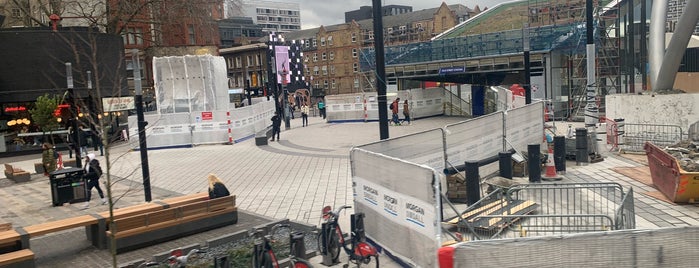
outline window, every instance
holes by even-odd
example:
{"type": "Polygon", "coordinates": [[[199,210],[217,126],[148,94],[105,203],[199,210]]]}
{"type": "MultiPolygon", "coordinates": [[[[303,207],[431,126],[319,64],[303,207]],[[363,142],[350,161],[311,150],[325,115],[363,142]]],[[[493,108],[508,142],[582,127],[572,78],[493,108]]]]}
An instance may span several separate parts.
{"type": "Polygon", "coordinates": [[[195,45],[196,43],[196,35],[194,27],[194,25],[190,24],[188,26],[188,34],[189,40],[188,40],[190,45],[195,45]]]}
{"type": "Polygon", "coordinates": [[[375,39],[374,38],[374,33],[373,31],[369,31],[369,32],[368,36],[369,35],[368,39],[371,40],[375,39]]]}
{"type": "Polygon", "coordinates": [[[321,46],[325,46],[326,42],[326,38],[325,37],[321,37],[320,44],[321,46]]]}
{"type": "Polygon", "coordinates": [[[403,25],[404,26],[399,26],[399,30],[401,35],[405,34],[406,32],[407,27],[403,25]]]}
{"type": "Polygon", "coordinates": [[[324,51],[322,54],[322,57],[321,57],[323,61],[327,60],[327,55],[324,51]]]}
{"type": "Polygon", "coordinates": [[[388,28],[387,31],[388,36],[389,35],[393,34],[393,28],[388,28]]]}
{"type": "Polygon", "coordinates": [[[335,66],[330,66],[330,70],[331,74],[335,74],[335,66]]]}
{"type": "Polygon", "coordinates": [[[355,78],[354,81],[354,87],[355,89],[359,88],[359,78],[355,78]]]}
{"type": "Polygon", "coordinates": [[[331,88],[334,89],[336,88],[336,83],[335,79],[332,79],[331,82],[331,88]]]}
{"type": "Polygon", "coordinates": [[[328,36],[327,42],[328,40],[328,46],[332,46],[333,44],[333,40],[332,36],[328,36]]]}
{"type": "Polygon", "coordinates": [[[323,75],[327,76],[328,74],[328,70],[327,66],[322,66],[322,71],[323,75]]]}
{"type": "Polygon", "coordinates": [[[304,43],[305,48],[309,48],[311,43],[310,40],[306,40],[304,43]]]}
{"type": "Polygon", "coordinates": [[[245,66],[249,66],[248,67],[253,65],[253,61],[252,58],[253,60],[252,56],[248,55],[247,58],[247,65],[245,66]]]}
{"type": "Polygon", "coordinates": [[[358,63],[353,63],[353,72],[356,73],[358,72],[358,63]]]}
{"type": "Polygon", "coordinates": [[[317,47],[317,39],[312,39],[312,45],[313,47],[317,47]]]}
{"type": "Polygon", "coordinates": [[[20,18],[22,17],[21,13],[22,15],[21,9],[17,8],[12,8],[11,12],[12,16],[12,17],[16,18],[20,18]]]}
{"type": "Polygon", "coordinates": [[[352,43],[356,43],[357,40],[356,33],[352,33],[351,36],[351,41],[352,43]]]}
{"type": "Polygon", "coordinates": [[[318,81],[316,81],[314,85],[315,88],[319,88],[320,85],[318,81]]]}
{"type": "Polygon", "coordinates": [[[358,57],[358,53],[356,48],[353,48],[352,51],[352,56],[353,58],[357,58],[358,57]]]}
{"type": "Polygon", "coordinates": [[[313,73],[315,73],[313,74],[317,76],[319,73],[319,67],[317,66],[312,67],[314,68],[313,71],[314,69],[313,73]]]}
{"type": "Polygon", "coordinates": [[[242,66],[241,59],[240,57],[236,57],[235,60],[235,68],[241,68],[242,66]]]}
{"type": "Polygon", "coordinates": [[[323,85],[326,90],[328,87],[328,81],[326,80],[325,79],[323,85]]]}
{"type": "Polygon", "coordinates": [[[317,53],[314,53],[313,56],[313,62],[317,62],[318,58],[317,53]]]}
{"type": "Polygon", "coordinates": [[[442,28],[442,29],[446,29],[447,27],[447,23],[446,25],[447,20],[446,16],[444,16],[441,18],[442,28]]]}
{"type": "Polygon", "coordinates": [[[329,58],[331,61],[334,60],[334,51],[330,51],[332,52],[329,52],[329,58]]]}
{"type": "Polygon", "coordinates": [[[142,45],[143,43],[143,37],[142,35],[143,29],[141,28],[128,27],[122,37],[123,37],[124,43],[126,45],[142,45]]]}
{"type": "Polygon", "coordinates": [[[258,55],[256,55],[256,64],[254,65],[258,66],[261,66],[261,57],[258,53],[258,55]]]}

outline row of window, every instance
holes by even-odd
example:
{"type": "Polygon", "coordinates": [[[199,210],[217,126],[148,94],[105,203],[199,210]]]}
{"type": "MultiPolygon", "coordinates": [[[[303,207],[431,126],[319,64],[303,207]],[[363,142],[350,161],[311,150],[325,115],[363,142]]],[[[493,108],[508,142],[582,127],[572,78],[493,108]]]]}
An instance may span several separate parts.
{"type": "MultiPolygon", "coordinates": [[[[330,61],[334,60],[335,56],[334,51],[331,51],[328,53],[325,52],[321,53],[321,61],[325,61],[329,59],[330,61]]],[[[352,48],[352,57],[357,59],[358,55],[358,49],[356,48],[352,48]]],[[[313,63],[318,61],[318,53],[313,53],[312,59],[313,63]]],[[[303,62],[308,62],[310,58],[306,57],[303,62]]]]}
{"type": "Polygon", "coordinates": [[[256,11],[257,14],[268,14],[279,15],[296,16],[300,16],[300,12],[296,10],[285,10],[273,9],[257,8],[256,11]]]}
{"type": "Polygon", "coordinates": [[[246,60],[246,65],[244,66],[261,66],[262,61],[261,59],[261,55],[249,55],[244,58],[240,56],[233,58],[226,58],[228,68],[242,68],[243,66],[243,60],[246,60]]]}
{"type": "Polygon", "coordinates": [[[263,16],[257,16],[257,20],[260,21],[279,22],[296,23],[300,23],[300,19],[299,18],[279,17],[275,17],[269,16],[271,17],[263,16]]]}
{"type": "MultiPolygon", "coordinates": [[[[324,66],[315,66],[314,65],[312,74],[318,76],[316,75],[321,75],[326,76],[329,74],[333,74],[337,73],[335,71],[336,69],[334,65],[330,65],[329,69],[327,65],[322,65],[324,66]]],[[[353,62],[353,73],[358,73],[359,71],[359,64],[355,62],[354,64],[353,62]]],[[[311,73],[310,68],[309,66],[305,66],[305,73],[311,73]]]]}

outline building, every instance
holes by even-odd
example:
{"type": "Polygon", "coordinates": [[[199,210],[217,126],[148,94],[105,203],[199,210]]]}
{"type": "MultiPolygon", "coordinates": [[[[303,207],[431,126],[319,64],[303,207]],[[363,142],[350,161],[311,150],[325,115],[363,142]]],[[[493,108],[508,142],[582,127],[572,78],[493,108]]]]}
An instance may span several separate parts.
{"type": "MultiPolygon", "coordinates": [[[[326,95],[374,91],[375,82],[373,73],[364,73],[360,70],[361,48],[372,47],[374,42],[373,23],[372,19],[364,20],[297,31],[284,34],[287,40],[303,40],[303,45],[305,72],[313,91],[324,91],[326,95]]],[[[426,41],[481,11],[477,8],[471,9],[459,4],[449,5],[443,3],[439,7],[384,17],[384,42],[385,46],[426,41]]]]}
{"type": "MultiPolygon", "coordinates": [[[[674,32],[675,26],[679,20],[679,19],[688,0],[669,0],[668,3],[667,15],[668,15],[666,23],[667,23],[666,31],[670,32],[674,32]]],[[[693,35],[699,35],[699,23],[696,24],[693,35]]]]}
{"type": "MultiPolygon", "coordinates": [[[[345,22],[347,23],[353,21],[353,20],[358,21],[373,18],[373,12],[371,6],[362,6],[357,10],[345,12],[345,22]]],[[[387,5],[382,7],[382,12],[383,16],[388,16],[395,15],[412,12],[413,10],[411,6],[395,5],[387,5]]]]}
{"type": "Polygon", "coordinates": [[[285,33],[300,30],[301,26],[300,8],[298,3],[292,3],[268,1],[248,0],[243,0],[243,16],[252,17],[255,24],[263,26],[263,32],[266,34],[274,32],[277,33],[285,33]]]}
{"type": "Polygon", "coordinates": [[[248,17],[231,17],[229,18],[218,21],[218,26],[221,39],[221,48],[227,48],[239,45],[249,44],[259,40],[259,38],[263,37],[263,27],[254,23],[252,18],[248,17]]]}

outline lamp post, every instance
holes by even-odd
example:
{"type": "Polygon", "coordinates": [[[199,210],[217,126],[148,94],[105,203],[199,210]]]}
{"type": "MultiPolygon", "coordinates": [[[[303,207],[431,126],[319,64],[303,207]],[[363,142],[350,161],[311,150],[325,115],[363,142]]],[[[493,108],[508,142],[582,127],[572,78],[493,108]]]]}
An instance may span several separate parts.
{"type": "Polygon", "coordinates": [[[277,114],[281,115],[281,109],[279,103],[279,96],[277,87],[276,62],[276,49],[275,45],[277,36],[272,32],[269,36],[269,61],[270,71],[268,77],[268,91],[272,91],[273,96],[275,104],[275,110],[277,114]]]}
{"type": "Polygon", "coordinates": [[[139,141],[139,148],[142,165],[143,185],[144,187],[145,201],[148,202],[152,201],[151,195],[148,158],[147,149],[147,143],[145,131],[145,127],[148,123],[144,118],[142,91],[140,69],[140,65],[137,48],[132,50],[132,55],[135,95],[134,99],[137,113],[137,122],[139,141]]]}
{"type": "Polygon", "coordinates": [[[74,87],[72,73],[72,65],[69,61],[65,63],[66,69],[66,73],[68,93],[68,103],[70,108],[71,123],[73,132],[69,134],[73,143],[73,149],[75,150],[76,158],[76,168],[82,168],[80,149],[80,131],[78,122],[76,105],[74,92],[73,87],[74,87]]]}
{"type": "Polygon", "coordinates": [[[284,109],[285,129],[286,130],[290,129],[290,110],[288,98],[288,91],[287,87],[288,81],[286,77],[288,73],[285,66],[284,65],[280,74],[282,77],[283,100],[284,109]]]}

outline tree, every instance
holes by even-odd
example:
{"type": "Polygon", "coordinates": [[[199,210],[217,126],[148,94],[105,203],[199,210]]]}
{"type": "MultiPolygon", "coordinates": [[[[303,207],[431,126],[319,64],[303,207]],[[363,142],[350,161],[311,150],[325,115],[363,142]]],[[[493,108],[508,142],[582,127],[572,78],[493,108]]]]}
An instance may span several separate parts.
{"type": "MultiPolygon", "coordinates": [[[[52,96],[47,93],[47,94],[38,97],[35,103],[35,107],[29,110],[33,122],[40,127],[44,137],[43,140],[45,140],[46,133],[55,130],[57,130],[60,125],[54,116],[54,112],[58,107],[60,100],[58,96],[52,96]]],[[[54,143],[53,136],[51,136],[51,142],[54,143]]]]}

